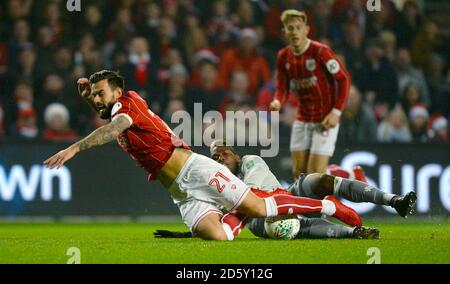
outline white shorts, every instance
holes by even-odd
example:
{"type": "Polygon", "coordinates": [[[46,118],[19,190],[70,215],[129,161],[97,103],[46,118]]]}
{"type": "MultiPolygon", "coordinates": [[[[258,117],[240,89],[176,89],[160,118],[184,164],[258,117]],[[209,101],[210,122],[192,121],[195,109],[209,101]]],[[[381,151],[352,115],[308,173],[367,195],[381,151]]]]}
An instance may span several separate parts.
{"type": "Polygon", "coordinates": [[[174,183],[169,189],[172,195],[173,200],[179,207],[184,223],[193,231],[201,219],[211,213],[221,213],[224,209],[228,211],[232,211],[240,205],[249,191],[249,187],[230,172],[228,168],[220,164],[205,156],[193,153],[189,158],[178,175],[174,183]]]}
{"type": "Polygon", "coordinates": [[[338,134],[339,128],[339,123],[337,126],[326,131],[320,131],[321,124],[309,122],[296,121],[293,123],[290,142],[290,151],[301,151],[310,150],[310,153],[315,154],[327,156],[332,156],[334,152],[338,134]]]}

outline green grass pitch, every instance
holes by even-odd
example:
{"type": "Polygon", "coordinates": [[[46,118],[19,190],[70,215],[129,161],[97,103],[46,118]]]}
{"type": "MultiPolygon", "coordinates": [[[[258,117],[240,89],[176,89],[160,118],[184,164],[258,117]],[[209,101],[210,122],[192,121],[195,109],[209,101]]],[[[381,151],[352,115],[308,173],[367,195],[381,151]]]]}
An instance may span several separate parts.
{"type": "Polygon", "coordinates": [[[218,241],[203,241],[199,239],[154,239],[152,232],[157,229],[186,230],[183,224],[165,223],[142,224],[138,223],[112,224],[70,224],[64,223],[42,224],[0,224],[0,263],[48,263],[65,264],[71,256],[65,255],[70,247],[80,248],[80,263],[146,263],[183,264],[187,263],[198,264],[235,264],[244,263],[253,264],[300,263],[348,263],[365,264],[369,260],[368,249],[374,247],[379,249],[381,263],[450,263],[450,222],[446,220],[438,222],[421,222],[414,220],[401,220],[392,222],[367,222],[366,225],[375,226],[381,230],[380,240],[327,239],[315,240],[298,240],[286,241],[257,239],[246,229],[234,242],[218,241]]]}

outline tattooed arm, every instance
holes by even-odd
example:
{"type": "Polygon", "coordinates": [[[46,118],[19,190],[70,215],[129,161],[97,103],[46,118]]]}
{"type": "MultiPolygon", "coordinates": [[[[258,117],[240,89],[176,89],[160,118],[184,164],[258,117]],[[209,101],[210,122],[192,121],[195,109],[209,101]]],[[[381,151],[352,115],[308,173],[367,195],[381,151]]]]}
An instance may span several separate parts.
{"type": "Polygon", "coordinates": [[[79,152],[93,147],[98,146],[105,144],[114,140],[123,132],[128,129],[131,125],[130,121],[124,116],[119,115],[112,122],[97,129],[83,139],[73,144],[67,148],[59,152],[48,159],[44,163],[47,167],[52,169],[55,168],[59,169],[63,164],[69,160],[79,152]]]}

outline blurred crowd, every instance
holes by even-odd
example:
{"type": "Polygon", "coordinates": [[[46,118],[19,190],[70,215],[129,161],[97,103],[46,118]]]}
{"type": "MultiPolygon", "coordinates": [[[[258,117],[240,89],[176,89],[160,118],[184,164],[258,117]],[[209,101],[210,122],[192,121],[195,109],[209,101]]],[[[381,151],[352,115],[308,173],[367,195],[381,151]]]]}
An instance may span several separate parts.
{"type": "MultiPolygon", "coordinates": [[[[311,28],[310,37],[331,46],[351,72],[353,83],[346,108],[343,113],[338,143],[411,142],[425,143],[440,142],[449,143],[450,94],[449,39],[438,24],[426,15],[426,3],[407,0],[399,7],[389,0],[381,0],[382,8],[380,12],[367,12],[365,0],[159,0],[81,0],[81,12],[68,12],[65,0],[1,0],[0,6],[0,139],[42,140],[60,142],[71,141],[85,135],[104,123],[77,96],[76,79],[102,69],[118,70],[126,78],[126,88],[138,91],[147,101],[153,111],[169,122],[173,112],[180,110],[193,111],[194,102],[201,102],[203,113],[212,110],[267,110],[274,93],[275,61],[278,50],[286,45],[280,20],[281,11],[291,8],[307,11],[311,28]]],[[[280,133],[282,140],[288,140],[297,105],[294,94],[280,114],[281,124],[280,133]]]]}

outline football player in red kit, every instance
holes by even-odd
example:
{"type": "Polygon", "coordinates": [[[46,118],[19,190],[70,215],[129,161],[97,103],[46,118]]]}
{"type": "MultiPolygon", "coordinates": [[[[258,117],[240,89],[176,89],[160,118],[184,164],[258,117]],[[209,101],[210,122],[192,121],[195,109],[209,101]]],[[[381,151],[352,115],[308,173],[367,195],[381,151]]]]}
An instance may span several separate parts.
{"type": "Polygon", "coordinates": [[[308,38],[309,27],[307,23],[307,18],[305,13],[295,10],[287,10],[282,13],[281,20],[283,24],[284,33],[288,40],[289,45],[278,52],[277,59],[277,75],[275,96],[270,105],[271,110],[278,111],[282,107],[291,91],[298,96],[299,104],[296,120],[292,127],[290,145],[293,161],[293,177],[298,177],[300,173],[325,173],[329,158],[333,155],[338,134],[340,115],[346,103],[351,83],[350,75],[334,53],[328,46],[308,38]]]}
{"type": "Polygon", "coordinates": [[[117,140],[122,149],[130,154],[149,174],[149,180],[156,179],[169,191],[174,202],[179,208],[183,220],[193,234],[203,239],[230,240],[237,236],[240,230],[230,230],[232,225],[242,223],[249,217],[268,217],[291,214],[320,213],[335,217],[351,226],[361,227],[362,223],[357,213],[349,207],[331,200],[317,200],[282,194],[261,198],[254,194],[249,187],[231,173],[228,168],[207,157],[192,152],[186,144],[174,134],[166,124],[148,108],[147,103],[134,91],[124,92],[124,79],[116,72],[104,70],[92,75],[89,79],[83,78],[78,80],[79,93],[99,114],[104,119],[111,119],[110,123],[98,128],[86,137],[47,159],[44,163],[48,168],[59,168],[81,151],[117,140]],[[236,213],[223,216],[222,209],[236,213]]]}

